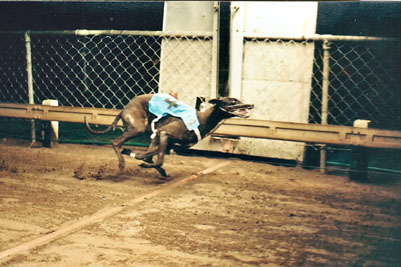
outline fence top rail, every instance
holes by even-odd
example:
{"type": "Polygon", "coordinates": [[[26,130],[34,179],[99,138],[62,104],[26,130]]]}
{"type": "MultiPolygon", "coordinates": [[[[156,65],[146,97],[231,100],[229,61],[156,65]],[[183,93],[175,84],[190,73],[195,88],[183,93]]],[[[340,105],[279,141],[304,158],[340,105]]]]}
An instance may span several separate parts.
{"type": "Polygon", "coordinates": [[[244,33],[244,38],[253,39],[274,39],[287,40],[310,41],[401,41],[401,38],[384,37],[366,36],[352,36],[344,35],[316,34],[297,36],[281,36],[265,35],[258,33],[244,33]]]}
{"type": "MultiPolygon", "coordinates": [[[[26,31],[1,31],[0,34],[23,34],[27,33],[31,35],[74,35],[79,36],[102,35],[117,35],[146,36],[167,37],[206,38],[213,38],[213,32],[194,32],[172,31],[149,31],[127,30],[94,30],[78,29],[76,30],[64,30],[44,31],[40,30],[26,31]]],[[[366,36],[333,35],[329,34],[316,34],[297,36],[282,36],[266,35],[259,33],[250,33],[245,32],[243,36],[249,39],[276,39],[287,40],[310,41],[401,41],[401,38],[386,37],[366,36]]]]}
{"type": "Polygon", "coordinates": [[[179,37],[194,38],[213,38],[213,32],[194,32],[172,31],[147,31],[125,30],[94,30],[78,29],[76,30],[67,30],[45,31],[4,31],[0,32],[0,34],[4,33],[9,34],[23,34],[27,33],[31,35],[74,35],[78,36],[101,35],[116,35],[139,36],[144,36],[167,37],[176,37],[181,38],[179,37]]]}

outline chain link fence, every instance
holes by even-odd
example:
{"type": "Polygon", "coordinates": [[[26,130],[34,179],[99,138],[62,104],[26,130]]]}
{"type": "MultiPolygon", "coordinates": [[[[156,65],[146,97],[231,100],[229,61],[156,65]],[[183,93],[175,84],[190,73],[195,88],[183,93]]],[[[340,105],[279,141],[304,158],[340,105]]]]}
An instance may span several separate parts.
{"type": "MultiPolygon", "coordinates": [[[[369,128],[401,130],[401,45],[400,40],[385,38],[349,36],[315,35],[296,38],[263,36],[257,33],[244,33],[241,90],[241,96],[245,101],[256,104],[252,119],[318,124],[353,126],[354,121],[360,119],[370,120],[369,128]]],[[[339,163],[347,165],[351,160],[352,148],[348,146],[327,146],[271,140],[242,140],[247,143],[241,145],[241,149],[248,150],[255,147],[254,153],[269,153],[269,157],[289,157],[303,161],[304,166],[318,166],[327,160],[328,164],[338,165],[339,163]]],[[[383,161],[392,162],[393,153],[390,153],[374,166],[384,166],[383,161]]]]}
{"type": "MultiPolygon", "coordinates": [[[[211,93],[212,81],[213,35],[209,33],[180,33],[149,31],[116,31],[112,30],[98,31],[76,30],[78,31],[66,31],[0,32],[0,102],[11,103],[31,103],[41,104],[44,99],[57,99],[60,106],[93,107],[100,108],[123,109],[133,97],[142,94],[175,91],[179,93],[179,97],[183,102],[195,104],[197,96],[207,96],[211,93]]],[[[34,139],[42,134],[40,121],[31,128],[31,121],[20,119],[0,118],[1,136],[34,139]]],[[[62,123],[63,127],[60,128],[62,139],[77,142],[108,142],[112,136],[97,137],[89,136],[81,125],[62,123]]]]}
{"type": "Polygon", "coordinates": [[[29,40],[25,39],[23,34],[0,34],[0,102],[28,103],[26,59],[26,44],[29,43],[31,51],[34,98],[34,103],[40,103],[45,99],[57,99],[62,106],[73,106],[122,109],[135,95],[160,92],[161,61],[168,65],[169,72],[173,74],[181,73],[180,79],[184,76],[193,82],[183,83],[179,80],[174,80],[175,75],[169,75],[170,82],[163,85],[163,91],[173,90],[183,92],[188,92],[188,96],[194,96],[191,91],[198,90],[200,86],[206,87],[210,90],[212,36],[205,34],[177,35],[160,32],[125,32],[115,33],[108,31],[101,33],[86,34],[78,31],[67,31],[63,32],[31,32],[29,40]],[[199,75],[200,70],[206,70],[209,75],[199,75]],[[163,56],[162,49],[169,50],[163,56]]]}
{"type": "MultiPolygon", "coordinates": [[[[366,119],[371,120],[370,127],[376,128],[401,130],[401,46],[400,42],[381,40],[383,41],[334,41],[329,43],[327,48],[330,55],[329,76],[329,84],[328,123],[339,125],[352,125],[354,120],[359,119],[366,119]]],[[[317,55],[315,63],[316,68],[322,68],[317,66],[322,64],[322,49],[316,49],[317,55]]],[[[317,86],[312,88],[316,96],[320,88],[317,86]]],[[[311,121],[320,121],[312,116],[311,116],[311,121]]]]}
{"type": "MultiPolygon", "coordinates": [[[[34,103],[40,103],[45,99],[57,99],[60,105],[105,108],[123,108],[135,95],[173,90],[181,92],[180,99],[191,99],[208,94],[200,91],[210,90],[213,36],[209,34],[175,34],[163,32],[111,31],[64,31],[62,32],[30,32],[28,40],[23,33],[0,33],[0,102],[21,103],[29,103],[27,69],[27,48],[31,50],[34,103]]],[[[322,117],[330,124],[351,126],[356,119],[367,119],[372,121],[370,127],[401,130],[401,47],[400,42],[378,38],[355,38],[324,37],[320,36],[312,39],[244,38],[244,46],[253,45],[253,55],[244,54],[244,62],[250,58],[256,59],[255,64],[247,64],[247,69],[243,74],[251,73],[257,79],[268,79],[288,82],[290,87],[292,81],[301,81],[302,88],[290,91],[267,88],[264,84],[255,84],[254,96],[260,99],[265,98],[274,99],[273,106],[259,104],[257,108],[274,110],[271,116],[262,119],[285,121],[301,121],[293,114],[304,114],[302,120],[311,123],[322,123],[322,117]],[[284,98],[292,108],[279,109],[284,98]],[[323,95],[326,79],[327,95],[323,95]],[[298,111],[302,107],[308,108],[305,112],[298,111]],[[325,97],[327,98],[326,112],[324,107],[325,97]],[[329,74],[324,77],[325,67],[329,74]],[[329,59],[325,63],[325,52],[329,59]],[[304,50],[305,46],[313,49],[304,50]]],[[[243,101],[252,102],[251,100],[244,97],[243,101]]]]}
{"type": "Polygon", "coordinates": [[[267,82],[255,84],[257,98],[274,99],[273,103],[274,107],[264,106],[260,112],[269,114],[268,120],[300,121],[299,114],[307,114],[307,122],[322,124],[322,115],[325,111],[322,104],[326,96],[327,99],[325,119],[327,124],[351,126],[356,119],[364,119],[371,120],[370,127],[386,129],[401,130],[401,45],[399,41],[379,38],[347,37],[342,38],[334,36],[333,38],[328,37],[324,40],[320,37],[315,40],[311,39],[299,40],[260,38],[245,38],[245,45],[254,46],[249,50],[252,55],[245,54],[243,58],[257,58],[258,62],[246,65],[248,69],[242,71],[245,79],[248,73],[255,80],[266,79],[277,83],[267,82]],[[303,87],[292,91],[282,89],[276,84],[280,82],[295,83],[289,86],[299,86],[303,87]],[[309,101],[308,106],[309,110],[305,112],[299,111],[300,107],[305,106],[305,101],[309,101]],[[323,96],[326,78],[327,95],[323,96]],[[328,70],[327,77],[324,77],[324,67],[328,70]],[[269,113],[268,109],[275,109],[275,113],[269,113]],[[329,58],[324,62],[324,52],[329,58]],[[313,49],[303,49],[314,45],[313,49]],[[282,104],[285,98],[286,105],[282,104]],[[287,108],[289,104],[293,108],[287,108]]]}
{"type": "Polygon", "coordinates": [[[159,62],[160,52],[160,38],[136,36],[113,36],[85,36],[79,37],[67,35],[56,36],[52,35],[32,35],[32,41],[35,102],[48,98],[56,99],[63,105],[108,108],[122,108],[136,95],[147,93],[154,93],[158,91],[158,79],[160,66],[159,62]]]}

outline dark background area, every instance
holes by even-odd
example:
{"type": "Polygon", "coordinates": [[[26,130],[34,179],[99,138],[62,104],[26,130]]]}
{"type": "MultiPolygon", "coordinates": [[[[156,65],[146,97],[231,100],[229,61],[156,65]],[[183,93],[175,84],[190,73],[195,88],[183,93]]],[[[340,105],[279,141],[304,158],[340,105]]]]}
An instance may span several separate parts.
{"type": "Polygon", "coordinates": [[[164,2],[156,2],[151,1],[145,2],[25,2],[21,2],[0,2],[0,30],[62,30],[91,29],[95,30],[102,29],[143,30],[162,30],[164,2]]]}
{"type": "MultiPolygon", "coordinates": [[[[28,2],[20,1],[18,2],[0,2],[0,30],[63,30],[86,29],[115,29],[138,30],[162,30],[164,1],[132,2],[28,2]]],[[[382,36],[401,36],[401,2],[388,2],[379,1],[375,2],[319,2],[317,28],[317,33],[324,34],[369,35],[382,36]]],[[[229,2],[221,2],[222,9],[221,13],[222,17],[221,24],[222,30],[229,27],[229,2]]]]}
{"type": "Polygon", "coordinates": [[[317,33],[323,34],[354,35],[392,37],[401,37],[401,2],[395,2],[376,1],[372,2],[320,2],[318,8],[317,33]]]}

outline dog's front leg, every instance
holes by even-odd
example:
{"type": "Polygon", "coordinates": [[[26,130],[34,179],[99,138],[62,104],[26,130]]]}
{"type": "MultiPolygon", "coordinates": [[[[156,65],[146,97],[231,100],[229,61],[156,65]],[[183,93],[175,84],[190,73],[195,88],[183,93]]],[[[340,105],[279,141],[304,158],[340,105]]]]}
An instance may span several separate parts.
{"type": "Polygon", "coordinates": [[[144,158],[148,157],[151,155],[157,154],[157,159],[156,163],[152,164],[143,163],[139,166],[146,168],[154,168],[159,171],[159,172],[162,176],[167,177],[167,175],[165,171],[161,166],[163,165],[164,161],[164,156],[167,148],[168,142],[168,137],[167,133],[163,132],[160,132],[159,137],[159,142],[158,147],[156,151],[151,151],[143,155],[144,158]]]}
{"type": "Polygon", "coordinates": [[[165,155],[168,144],[168,135],[166,132],[162,131],[160,134],[159,141],[159,147],[157,156],[157,160],[155,164],[154,165],[158,167],[160,167],[163,165],[164,161],[164,155],[165,155]]]}
{"type": "Polygon", "coordinates": [[[145,161],[145,162],[149,163],[153,163],[153,159],[152,161],[153,156],[157,154],[159,149],[158,146],[159,139],[159,135],[158,135],[153,138],[152,138],[149,146],[146,152],[144,153],[137,153],[135,156],[136,159],[145,161]]]}
{"type": "Polygon", "coordinates": [[[168,144],[168,136],[165,132],[161,132],[160,134],[159,145],[159,151],[157,156],[157,160],[155,164],[155,168],[163,177],[167,177],[168,176],[166,172],[161,166],[162,166],[164,162],[164,158],[168,144]]]}

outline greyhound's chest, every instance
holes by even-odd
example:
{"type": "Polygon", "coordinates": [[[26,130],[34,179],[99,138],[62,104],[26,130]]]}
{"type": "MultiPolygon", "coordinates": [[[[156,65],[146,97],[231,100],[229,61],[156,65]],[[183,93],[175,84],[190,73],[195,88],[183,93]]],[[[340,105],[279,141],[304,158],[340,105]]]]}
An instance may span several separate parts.
{"type": "Polygon", "coordinates": [[[173,142],[180,145],[189,147],[195,145],[198,141],[198,140],[195,133],[192,131],[187,131],[180,139],[176,140],[173,139],[172,142],[173,142]]]}
{"type": "Polygon", "coordinates": [[[179,144],[185,146],[191,146],[197,143],[198,140],[196,134],[192,131],[188,130],[185,124],[181,119],[170,116],[162,120],[158,123],[156,125],[157,132],[165,132],[169,137],[169,142],[176,144],[179,144]]]}

